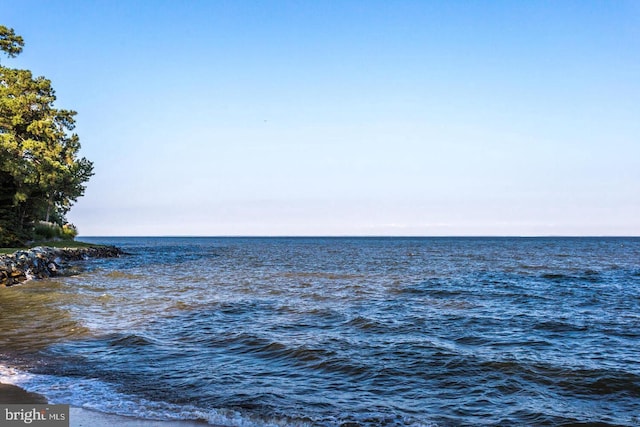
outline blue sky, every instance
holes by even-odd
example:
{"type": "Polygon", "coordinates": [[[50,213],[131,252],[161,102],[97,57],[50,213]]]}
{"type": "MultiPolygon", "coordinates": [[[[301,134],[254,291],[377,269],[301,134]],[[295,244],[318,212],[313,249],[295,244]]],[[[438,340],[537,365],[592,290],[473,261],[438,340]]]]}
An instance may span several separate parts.
{"type": "Polygon", "coordinates": [[[83,235],[640,235],[640,3],[636,1],[209,1],[1,1],[1,24],[12,27],[26,39],[24,54],[14,59],[2,59],[3,64],[30,69],[52,80],[58,96],[57,106],[78,110],[78,131],[83,145],[82,154],[94,162],[96,174],[69,216],[83,235]]]}

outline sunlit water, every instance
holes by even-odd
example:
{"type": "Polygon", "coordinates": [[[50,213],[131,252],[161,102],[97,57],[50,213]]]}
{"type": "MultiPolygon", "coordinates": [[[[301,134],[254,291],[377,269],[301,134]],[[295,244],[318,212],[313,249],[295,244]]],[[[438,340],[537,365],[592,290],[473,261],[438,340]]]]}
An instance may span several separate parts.
{"type": "Polygon", "coordinates": [[[366,426],[555,425],[589,423],[640,426],[640,239],[634,238],[495,238],[124,238],[87,240],[118,245],[131,254],[120,258],[83,262],[80,275],[0,289],[0,379],[46,395],[54,403],[69,403],[108,412],[155,419],[198,419],[229,426],[366,426]]]}

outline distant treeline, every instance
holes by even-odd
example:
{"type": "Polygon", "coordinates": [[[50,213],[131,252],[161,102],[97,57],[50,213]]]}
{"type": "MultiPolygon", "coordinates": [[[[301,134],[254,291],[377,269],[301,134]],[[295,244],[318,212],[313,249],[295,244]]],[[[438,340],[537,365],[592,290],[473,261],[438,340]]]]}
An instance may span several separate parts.
{"type": "MultiPolygon", "coordinates": [[[[75,126],[75,111],[58,109],[53,106],[56,99],[50,80],[43,77],[34,77],[31,71],[6,67],[0,64],[0,247],[20,245],[37,237],[35,233],[49,226],[56,234],[58,228],[67,230],[73,226],[68,225],[65,216],[73,204],[84,192],[86,183],[93,174],[93,164],[85,158],[77,158],[80,147],[79,137],[72,132],[75,126]]],[[[0,52],[11,58],[21,53],[24,45],[23,37],[15,34],[13,29],[0,25],[0,52]]]]}

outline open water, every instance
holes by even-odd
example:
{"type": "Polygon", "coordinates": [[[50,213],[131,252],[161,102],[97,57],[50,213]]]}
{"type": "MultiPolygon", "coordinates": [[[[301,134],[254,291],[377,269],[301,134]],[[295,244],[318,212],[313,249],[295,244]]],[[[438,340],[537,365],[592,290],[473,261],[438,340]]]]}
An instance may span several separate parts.
{"type": "Polygon", "coordinates": [[[0,289],[0,379],[46,395],[52,403],[68,403],[96,410],[151,419],[197,419],[223,426],[473,426],[640,425],[640,238],[84,238],[92,242],[118,245],[131,255],[80,263],[78,275],[0,289]]]}

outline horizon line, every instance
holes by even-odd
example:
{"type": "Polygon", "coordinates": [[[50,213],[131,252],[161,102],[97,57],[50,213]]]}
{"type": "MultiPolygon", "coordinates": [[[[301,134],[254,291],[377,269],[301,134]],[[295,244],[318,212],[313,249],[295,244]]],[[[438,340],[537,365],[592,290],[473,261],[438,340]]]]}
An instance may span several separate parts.
{"type": "Polygon", "coordinates": [[[196,235],[186,234],[184,235],[79,235],[75,239],[90,238],[640,238],[640,234],[628,235],[351,235],[347,234],[341,235],[196,235]]]}

